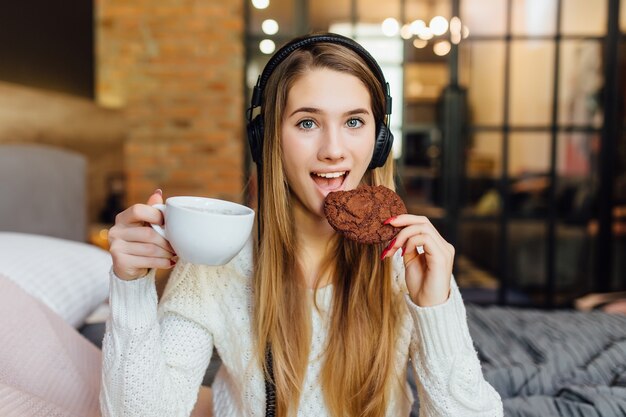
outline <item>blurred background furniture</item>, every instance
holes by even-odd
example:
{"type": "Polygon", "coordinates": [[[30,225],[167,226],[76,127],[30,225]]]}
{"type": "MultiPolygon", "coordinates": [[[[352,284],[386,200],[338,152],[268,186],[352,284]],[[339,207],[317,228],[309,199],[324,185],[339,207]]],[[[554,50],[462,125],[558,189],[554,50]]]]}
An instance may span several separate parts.
{"type": "Polygon", "coordinates": [[[0,144],[0,209],[0,231],[7,231],[38,234],[85,242],[87,236],[86,177],[87,167],[86,158],[80,154],[48,146],[30,144],[26,145],[16,145],[0,144]]]}

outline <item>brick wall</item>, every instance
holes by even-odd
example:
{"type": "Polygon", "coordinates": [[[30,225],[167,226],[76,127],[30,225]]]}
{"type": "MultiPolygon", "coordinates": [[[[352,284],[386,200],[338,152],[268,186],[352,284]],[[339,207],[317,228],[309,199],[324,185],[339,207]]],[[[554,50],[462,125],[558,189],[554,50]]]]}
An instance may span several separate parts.
{"type": "Polygon", "coordinates": [[[244,46],[243,41],[243,0],[161,0],[157,1],[135,0],[98,0],[96,7],[96,35],[97,101],[105,107],[124,109],[129,127],[124,153],[128,204],[144,201],[155,188],[162,188],[166,196],[192,194],[243,201],[244,132],[243,99],[244,46]]]}

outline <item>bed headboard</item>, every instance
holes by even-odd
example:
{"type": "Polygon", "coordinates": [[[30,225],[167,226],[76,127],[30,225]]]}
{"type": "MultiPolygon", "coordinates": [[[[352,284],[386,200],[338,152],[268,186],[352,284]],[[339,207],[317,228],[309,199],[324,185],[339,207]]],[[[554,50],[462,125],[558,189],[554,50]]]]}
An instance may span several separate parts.
{"type": "Polygon", "coordinates": [[[24,145],[0,144],[0,231],[6,231],[39,234],[79,241],[87,241],[86,201],[86,158],[78,153],[43,145],[24,145]]]}

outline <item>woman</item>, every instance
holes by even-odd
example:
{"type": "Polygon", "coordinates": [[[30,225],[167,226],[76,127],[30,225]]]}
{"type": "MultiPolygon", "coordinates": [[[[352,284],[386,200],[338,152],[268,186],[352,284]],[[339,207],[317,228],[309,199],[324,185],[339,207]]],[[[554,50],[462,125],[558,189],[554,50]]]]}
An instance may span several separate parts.
{"type": "Polygon", "coordinates": [[[247,247],[227,266],[212,267],[179,263],[174,269],[158,308],[154,282],[154,269],[172,267],[175,255],[171,247],[145,223],[163,223],[161,212],[149,206],[163,200],[157,191],[145,205],[135,205],[119,215],[109,234],[113,261],[111,284],[112,315],[105,338],[101,403],[104,416],[189,416],[214,345],[224,363],[213,385],[213,414],[217,416],[263,416],[276,395],[276,416],[409,416],[412,400],[405,378],[409,357],[417,377],[421,416],[501,416],[503,407],[496,391],[484,381],[467,327],[463,302],[451,276],[454,251],[425,217],[406,214],[386,221],[402,230],[387,246],[363,245],[343,239],[329,225],[322,212],[324,197],[332,191],[353,189],[362,184],[393,186],[392,158],[388,156],[391,138],[384,121],[391,108],[386,84],[376,62],[354,41],[328,33],[296,39],[275,54],[261,76],[251,107],[261,104],[261,115],[250,122],[249,135],[253,156],[260,169],[259,240],[256,252],[247,247]]]}

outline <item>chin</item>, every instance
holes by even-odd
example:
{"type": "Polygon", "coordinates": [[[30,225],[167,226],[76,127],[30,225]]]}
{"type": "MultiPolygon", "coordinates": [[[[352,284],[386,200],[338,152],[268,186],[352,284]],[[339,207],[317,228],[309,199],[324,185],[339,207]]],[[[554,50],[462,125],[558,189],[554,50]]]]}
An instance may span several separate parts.
{"type": "Polygon", "coordinates": [[[313,215],[317,217],[323,218],[325,219],[324,209],[324,205],[325,197],[321,197],[321,198],[312,199],[307,205],[306,209],[313,215]]]}

